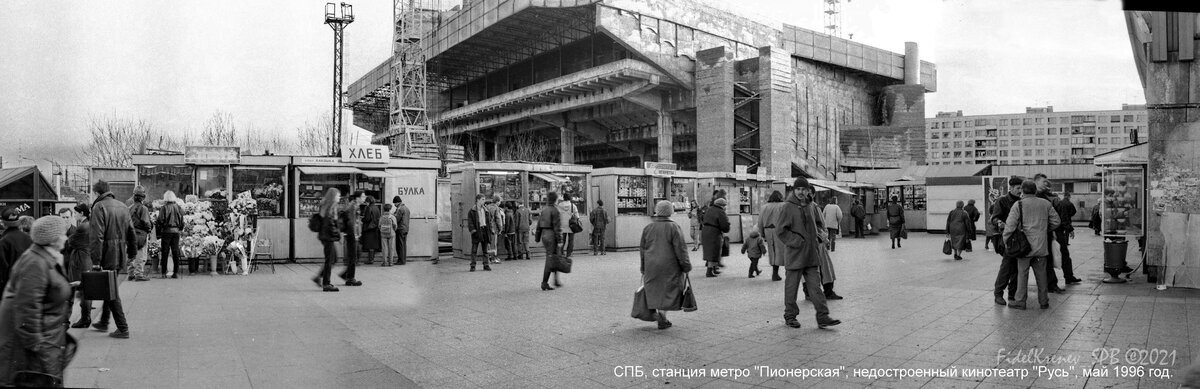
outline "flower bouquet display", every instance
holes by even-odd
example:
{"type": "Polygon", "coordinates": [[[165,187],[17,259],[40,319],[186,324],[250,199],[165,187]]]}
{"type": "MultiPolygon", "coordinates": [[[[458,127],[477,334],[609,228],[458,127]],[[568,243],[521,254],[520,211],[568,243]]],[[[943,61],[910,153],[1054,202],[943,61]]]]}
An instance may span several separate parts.
{"type": "Polygon", "coordinates": [[[255,210],[256,214],[260,210],[267,216],[279,216],[281,212],[279,200],[284,192],[284,187],[279,184],[273,183],[265,186],[253,189],[252,196],[256,203],[257,209],[255,210]]]}
{"type": "Polygon", "coordinates": [[[232,273],[237,273],[239,269],[237,261],[241,262],[240,270],[242,275],[249,275],[248,252],[252,251],[256,234],[256,223],[258,212],[259,199],[255,198],[250,190],[238,194],[229,204],[229,212],[225,227],[229,234],[229,245],[222,248],[230,259],[227,268],[232,273]],[[250,249],[246,250],[248,241],[250,249]]]}
{"type": "Polygon", "coordinates": [[[189,260],[189,272],[196,272],[199,266],[197,260],[207,257],[211,258],[210,273],[215,275],[215,254],[219,248],[220,240],[218,236],[222,235],[223,226],[217,223],[212,212],[212,204],[207,201],[197,201],[195,196],[189,195],[188,201],[181,205],[185,226],[181,238],[181,251],[189,260]]]}

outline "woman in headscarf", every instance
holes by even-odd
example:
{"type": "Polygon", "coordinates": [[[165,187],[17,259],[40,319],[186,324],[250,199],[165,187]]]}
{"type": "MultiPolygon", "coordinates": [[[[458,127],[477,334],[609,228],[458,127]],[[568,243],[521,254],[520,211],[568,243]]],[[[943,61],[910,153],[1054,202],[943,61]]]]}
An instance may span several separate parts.
{"type": "Polygon", "coordinates": [[[947,238],[951,243],[953,254],[955,260],[962,260],[961,253],[966,247],[968,236],[974,233],[974,223],[972,223],[969,214],[964,208],[964,202],[960,200],[956,204],[956,208],[949,213],[946,224],[947,238]]]}
{"type": "Polygon", "coordinates": [[[727,203],[726,199],[719,197],[713,200],[711,207],[704,211],[701,238],[703,250],[703,257],[706,262],[706,277],[715,277],[720,273],[718,269],[720,262],[724,240],[724,234],[730,232],[730,223],[725,210],[727,203]]]}
{"type": "Polygon", "coordinates": [[[681,227],[670,219],[674,209],[672,202],[664,200],[656,203],[653,221],[643,229],[640,247],[641,268],[647,305],[648,309],[657,310],[656,317],[659,330],[668,328],[673,325],[665,317],[665,311],[682,310],[682,296],[686,281],[685,276],[692,268],[688,255],[686,242],[681,227]]]}
{"type": "Polygon", "coordinates": [[[767,244],[769,260],[772,267],[772,281],[778,281],[782,280],[779,271],[780,266],[783,266],[783,260],[777,251],[777,246],[782,244],[776,235],[775,230],[778,217],[785,205],[782,193],[778,191],[773,191],[768,199],[768,203],[763,206],[758,224],[760,235],[767,244]]]}
{"type": "MultiPolygon", "coordinates": [[[[554,287],[561,287],[559,280],[558,272],[555,268],[561,248],[558,241],[560,234],[562,216],[556,206],[543,206],[539,215],[536,227],[535,240],[543,243],[546,252],[541,289],[545,291],[555,289],[549,285],[550,274],[554,274],[554,287]]],[[[547,204],[555,204],[559,194],[555,192],[549,192],[546,198],[547,204]]]]}
{"type": "Polygon", "coordinates": [[[64,259],[61,252],[67,241],[66,230],[70,223],[56,215],[49,215],[36,220],[31,227],[31,239],[33,243],[14,265],[11,278],[4,289],[0,310],[0,358],[6,362],[0,364],[0,386],[19,386],[62,387],[65,368],[73,356],[74,349],[68,348],[69,338],[67,334],[72,288],[64,273],[64,259]]]}
{"type": "Polygon", "coordinates": [[[361,249],[366,252],[366,261],[363,263],[368,265],[373,264],[375,253],[381,250],[381,236],[379,226],[379,222],[381,215],[380,209],[375,204],[375,199],[370,196],[366,196],[365,207],[362,218],[362,233],[359,241],[361,249]]]}
{"type": "Polygon", "coordinates": [[[892,248],[902,247],[901,240],[906,236],[905,227],[904,209],[898,200],[897,196],[891,196],[890,201],[887,206],[886,210],[886,214],[889,227],[890,237],[892,248]]]}
{"type": "MultiPolygon", "coordinates": [[[[91,227],[89,222],[90,208],[85,204],[78,204],[73,208],[77,225],[68,229],[68,239],[62,252],[65,259],[65,274],[69,282],[81,281],[82,273],[91,269],[93,265],[91,258],[91,250],[90,246],[92,239],[91,227]]],[[[79,292],[81,314],[80,319],[70,328],[88,328],[92,323],[90,314],[91,310],[91,301],[83,299],[82,292],[79,292]]],[[[70,310],[68,306],[68,320],[70,316],[70,310]]]]}

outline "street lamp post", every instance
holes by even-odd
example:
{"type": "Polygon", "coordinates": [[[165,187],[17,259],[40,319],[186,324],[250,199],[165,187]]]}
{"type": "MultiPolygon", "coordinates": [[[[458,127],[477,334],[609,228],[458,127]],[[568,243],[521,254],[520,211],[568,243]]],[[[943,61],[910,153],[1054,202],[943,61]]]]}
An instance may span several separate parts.
{"type": "Polygon", "coordinates": [[[346,26],[354,21],[352,6],[346,3],[340,3],[340,7],[332,3],[327,3],[325,7],[325,23],[331,27],[334,33],[334,65],[333,88],[333,106],[332,115],[333,125],[330,144],[332,156],[340,156],[341,150],[342,109],[343,103],[342,85],[343,81],[343,33],[346,26]]]}

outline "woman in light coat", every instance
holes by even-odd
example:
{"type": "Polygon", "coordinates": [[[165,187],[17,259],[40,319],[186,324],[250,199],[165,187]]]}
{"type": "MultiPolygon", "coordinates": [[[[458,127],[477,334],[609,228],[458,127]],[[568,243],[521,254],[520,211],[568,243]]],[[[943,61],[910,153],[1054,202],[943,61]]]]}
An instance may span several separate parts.
{"type": "Polygon", "coordinates": [[[65,368],[73,356],[74,350],[68,347],[68,343],[74,343],[67,333],[72,291],[72,286],[64,274],[64,259],[60,251],[64,248],[67,239],[66,232],[69,223],[59,216],[49,215],[36,220],[31,228],[32,245],[13,266],[11,278],[4,289],[0,310],[0,361],[0,386],[62,387],[65,368]]]}
{"type": "Polygon", "coordinates": [[[772,281],[781,281],[782,279],[779,273],[779,268],[784,265],[782,257],[778,251],[781,243],[775,233],[776,225],[779,216],[784,206],[782,193],[778,191],[773,191],[769,197],[767,203],[762,208],[758,225],[759,232],[767,244],[768,250],[769,261],[772,268],[772,281]]]}
{"type": "Polygon", "coordinates": [[[686,285],[686,275],[692,268],[688,255],[687,246],[681,227],[670,219],[674,209],[672,202],[664,200],[656,204],[652,222],[643,229],[640,246],[641,271],[643,275],[643,286],[646,298],[647,308],[657,311],[656,316],[659,329],[665,329],[672,326],[665,316],[665,311],[681,310],[683,292],[686,285]]]}
{"type": "Polygon", "coordinates": [[[562,240],[560,243],[562,246],[561,254],[566,257],[571,257],[573,253],[574,243],[574,234],[571,230],[569,221],[574,217],[578,218],[578,209],[572,201],[571,195],[563,192],[561,200],[556,205],[560,215],[560,235],[562,240]]]}

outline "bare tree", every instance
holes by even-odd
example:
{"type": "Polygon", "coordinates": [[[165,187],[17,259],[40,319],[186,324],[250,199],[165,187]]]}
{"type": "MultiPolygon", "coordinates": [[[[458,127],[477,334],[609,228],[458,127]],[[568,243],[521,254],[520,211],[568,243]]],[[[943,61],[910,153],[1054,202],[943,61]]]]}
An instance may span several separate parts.
{"type": "Polygon", "coordinates": [[[513,161],[546,162],[550,162],[550,157],[547,152],[548,148],[545,141],[537,139],[533,134],[522,134],[516,136],[508,137],[506,143],[502,144],[499,148],[498,160],[513,161]]]}
{"type": "Polygon", "coordinates": [[[132,155],[152,146],[150,142],[152,138],[160,138],[166,135],[158,134],[150,123],[141,119],[124,118],[113,115],[92,117],[86,125],[89,141],[79,152],[80,159],[93,166],[114,167],[132,167],[132,155]]]}
{"type": "Polygon", "coordinates": [[[201,133],[200,140],[203,145],[222,146],[235,146],[237,139],[237,128],[234,122],[232,114],[218,110],[204,123],[201,133]]]}
{"type": "Polygon", "coordinates": [[[326,113],[322,115],[314,120],[308,120],[301,126],[296,128],[296,143],[295,148],[297,152],[307,155],[327,155],[330,151],[331,146],[332,122],[330,115],[326,113]]]}

